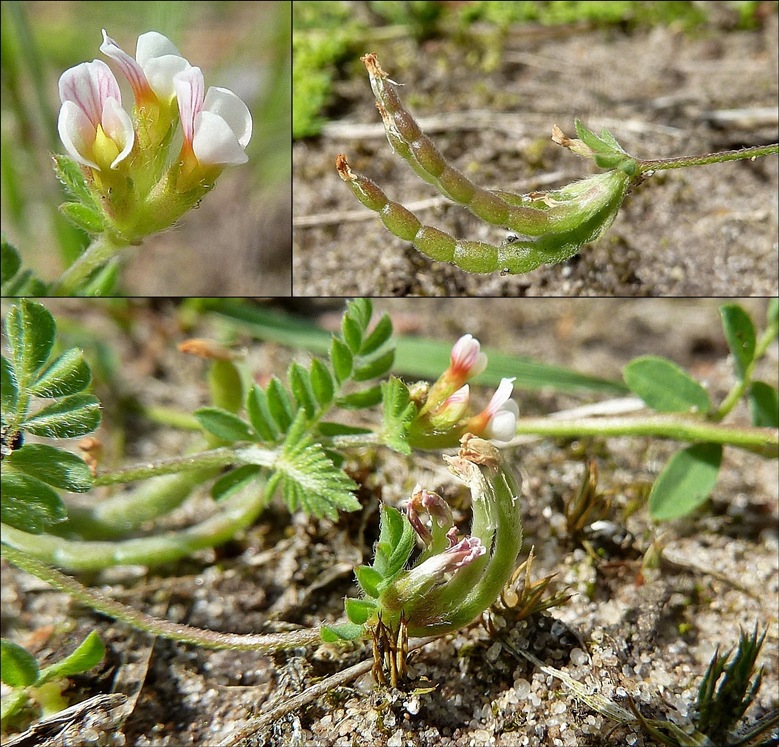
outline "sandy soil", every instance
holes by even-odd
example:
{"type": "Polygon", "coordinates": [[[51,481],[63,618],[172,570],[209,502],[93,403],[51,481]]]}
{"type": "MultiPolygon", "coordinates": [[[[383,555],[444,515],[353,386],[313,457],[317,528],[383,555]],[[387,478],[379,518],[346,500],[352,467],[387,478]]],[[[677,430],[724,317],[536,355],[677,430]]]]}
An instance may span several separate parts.
{"type": "MultiPolygon", "coordinates": [[[[655,526],[637,500],[676,446],[668,442],[624,438],[575,441],[531,440],[505,452],[523,478],[524,552],[535,545],[537,577],[557,572],[556,588],[570,587],[570,603],[510,627],[514,643],[623,704],[631,694],[644,714],[686,723],[699,681],[717,644],[726,649],[737,641],[739,629],[766,628],[764,688],[747,717],[754,720],[777,706],[778,661],[777,463],[728,448],[712,501],[688,519],[655,526]],[[562,506],[577,488],[587,456],[598,460],[601,489],[614,492],[613,527],[605,534],[589,536],[595,557],[565,533],[562,506]],[[655,539],[664,545],[665,562],[656,570],[642,568],[641,558],[655,539]]],[[[104,666],[74,680],[71,701],[115,691],[137,698],[120,716],[91,729],[79,720],[67,744],[214,745],[319,680],[369,657],[364,648],[340,652],[329,647],[274,656],[201,650],[146,636],[95,614],[4,563],[2,594],[2,634],[32,647],[46,664],[97,628],[110,649],[104,666]]],[[[382,451],[355,455],[350,465],[361,478],[364,510],[333,523],[290,516],[283,507],[272,505],[250,531],[219,549],[167,567],[116,569],[81,579],[136,607],[200,627],[244,633],[338,619],[345,595],[353,592],[352,567],[367,561],[376,533],[376,499],[393,503],[407,496],[416,480],[456,501],[461,495],[434,452],[407,459],[382,451]]],[[[577,701],[558,682],[513,657],[478,624],[427,646],[412,661],[416,679],[401,691],[376,690],[365,676],[277,719],[243,744],[348,746],[352,744],[427,747],[482,745],[649,746],[654,742],[631,727],[618,727],[577,701]]],[[[703,380],[714,398],[721,398],[733,381],[714,300],[538,300],[531,301],[377,300],[377,311],[389,310],[399,330],[452,341],[469,330],[487,346],[615,379],[630,358],[645,352],[668,356],[703,380]]],[[[193,408],[207,401],[200,363],[173,352],[182,335],[215,336],[221,325],[206,319],[184,333],[169,304],[134,303],[132,335],[123,334],[99,312],[98,302],[68,301],[55,307],[112,340],[122,365],[112,393],[99,392],[107,403],[132,394],[145,403],[193,408]]],[[[179,453],[187,441],[173,432],[132,419],[126,432],[129,462],[179,453]]],[[[253,342],[242,334],[253,371],[282,373],[291,354],[278,346],[253,342]]],[[[524,415],[542,414],[588,402],[592,398],[521,392],[516,395],[524,415]]],[[[170,518],[172,526],[202,519],[211,502],[204,496],[170,518]]],[[[338,302],[302,305],[327,325],[338,319],[338,302]]],[[[778,364],[775,344],[758,371],[763,379],[776,381],[778,364]]],[[[765,302],[746,303],[758,320],[764,316],[765,302]]],[[[746,422],[746,413],[739,407],[732,422],[746,422]]]]}
{"type": "MultiPolygon", "coordinates": [[[[522,276],[472,275],[447,264],[430,261],[408,244],[385,231],[377,216],[358,203],[335,173],[335,155],[346,152],[352,167],[375,180],[392,199],[414,207],[421,220],[462,238],[500,243],[507,233],[482,222],[438,195],[391,152],[376,111],[365,71],[356,56],[337,81],[331,122],[319,138],[296,142],[293,148],[293,286],[295,295],[536,296],[770,295],[778,292],[777,250],[778,158],[661,173],[633,190],[610,232],[565,263],[541,268],[522,276]]],[[[519,30],[508,33],[502,55],[498,41],[489,38],[432,40],[419,49],[409,40],[366,42],[365,52],[376,52],[390,77],[404,84],[404,101],[450,162],[483,186],[524,192],[560,186],[589,173],[587,164],[548,140],[554,123],[572,136],[575,115],[594,130],[606,125],[628,151],[641,158],[664,158],[777,141],[777,17],[773,14],[759,30],[744,32],[706,30],[688,35],[667,27],[632,33],[581,28],[519,30]]]]}

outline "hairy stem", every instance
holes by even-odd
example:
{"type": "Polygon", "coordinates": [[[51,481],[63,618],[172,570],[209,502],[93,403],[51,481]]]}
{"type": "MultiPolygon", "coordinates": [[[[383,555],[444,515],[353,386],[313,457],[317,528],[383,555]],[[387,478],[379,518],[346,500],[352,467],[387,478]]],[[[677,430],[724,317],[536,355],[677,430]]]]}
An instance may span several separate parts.
{"type": "Polygon", "coordinates": [[[779,437],[773,429],[753,427],[734,427],[698,420],[686,419],[673,415],[651,415],[639,418],[615,417],[563,420],[547,418],[520,418],[517,423],[517,434],[572,438],[587,436],[611,437],[616,436],[645,436],[683,441],[717,443],[741,448],[768,457],[775,458],[779,456],[779,437]]]}
{"type": "Polygon", "coordinates": [[[148,464],[103,472],[95,478],[94,487],[130,482],[168,474],[173,474],[203,468],[225,467],[234,464],[254,464],[267,467],[272,466],[277,457],[277,451],[256,446],[238,448],[224,447],[201,452],[197,454],[171,458],[148,464]]]}
{"type": "Polygon", "coordinates": [[[636,160],[639,173],[645,173],[649,171],[665,170],[712,164],[736,160],[750,159],[779,153],[779,143],[762,146],[755,146],[737,150],[732,150],[694,156],[687,156],[665,159],[636,160]]]}
{"type": "Polygon", "coordinates": [[[95,238],[74,263],[65,271],[57,282],[53,284],[50,291],[51,295],[77,295],[84,285],[89,275],[110,260],[116,253],[128,244],[120,242],[108,234],[104,233],[95,238]]]}
{"type": "Polygon", "coordinates": [[[84,586],[74,578],[46,565],[22,550],[3,544],[2,555],[16,566],[64,592],[98,612],[126,623],[137,629],[165,638],[213,649],[252,650],[269,653],[280,650],[311,645],[321,642],[319,630],[315,628],[276,634],[246,635],[205,630],[154,617],[110,598],[98,591],[84,586]]]}

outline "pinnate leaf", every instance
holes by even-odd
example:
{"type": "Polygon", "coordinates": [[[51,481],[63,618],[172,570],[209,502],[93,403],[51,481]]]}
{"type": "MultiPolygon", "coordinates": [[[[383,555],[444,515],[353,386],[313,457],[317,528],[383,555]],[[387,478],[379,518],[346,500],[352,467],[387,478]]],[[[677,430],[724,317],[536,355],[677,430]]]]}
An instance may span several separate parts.
{"type": "Polygon", "coordinates": [[[266,392],[254,383],[247,398],[247,403],[246,407],[249,420],[255,430],[264,441],[274,443],[279,439],[279,429],[277,424],[271,413],[266,392]]]}
{"type": "Polygon", "coordinates": [[[274,464],[275,473],[269,482],[269,487],[280,481],[282,495],[290,510],[294,511],[300,508],[310,515],[336,520],[339,510],[354,511],[360,507],[360,503],[353,494],[357,486],[343,471],[336,467],[320,444],[316,443],[306,431],[305,413],[301,410],[288,431],[281,454],[274,464]]]}
{"type": "Polygon", "coordinates": [[[382,383],[383,403],[383,423],[381,437],[384,444],[398,452],[405,454],[411,454],[411,449],[408,443],[408,430],[416,414],[416,407],[410,400],[410,396],[406,386],[399,378],[393,377],[382,383]]]}
{"type": "Polygon", "coordinates": [[[0,393],[2,400],[2,409],[4,414],[15,412],[19,394],[17,381],[13,370],[10,361],[3,356],[0,360],[1,381],[0,382],[0,393]]]}
{"type": "Polygon", "coordinates": [[[211,496],[217,501],[224,500],[237,492],[254,480],[261,470],[258,465],[247,464],[232,470],[228,472],[215,481],[211,489],[211,496]]]}
{"type": "Polygon", "coordinates": [[[308,419],[312,419],[315,415],[317,408],[317,404],[309,372],[301,365],[297,362],[293,362],[290,367],[288,375],[289,385],[298,407],[304,409],[308,419]]]}
{"type": "Polygon", "coordinates": [[[345,623],[336,625],[323,625],[321,629],[321,637],[324,643],[334,643],[343,640],[355,640],[363,635],[364,631],[363,625],[354,623],[345,623]]]}
{"type": "Polygon", "coordinates": [[[341,384],[350,377],[353,369],[353,357],[348,345],[338,338],[334,336],[331,341],[330,356],[337,384],[341,384]]]}
{"type": "Polygon", "coordinates": [[[393,326],[390,317],[385,313],[379,320],[372,332],[364,339],[359,352],[363,356],[367,356],[374,353],[390,340],[393,330],[393,326]]]}
{"type": "Polygon", "coordinates": [[[368,599],[363,599],[347,598],[345,601],[345,608],[347,616],[352,623],[357,625],[361,625],[367,622],[376,611],[377,605],[375,601],[368,599]]]}
{"type": "Polygon", "coordinates": [[[749,403],[751,412],[752,424],[756,426],[775,428],[779,427],[779,399],[776,388],[762,381],[756,381],[751,384],[749,395],[749,403]]]}
{"type": "Polygon", "coordinates": [[[18,252],[14,246],[9,243],[3,238],[0,242],[0,281],[5,284],[18,272],[21,266],[21,261],[18,252]]]}
{"type": "Polygon", "coordinates": [[[278,377],[274,376],[269,383],[267,387],[267,400],[269,410],[279,430],[283,433],[289,429],[295,417],[295,413],[289,396],[278,377]]]}
{"type": "Polygon", "coordinates": [[[333,379],[331,374],[326,365],[319,358],[314,358],[311,365],[310,376],[312,389],[321,408],[328,405],[332,402],[335,392],[333,379]]]}
{"type": "Polygon", "coordinates": [[[413,529],[407,518],[395,508],[382,504],[380,519],[380,535],[376,546],[373,567],[387,582],[403,569],[413,549],[415,542],[415,537],[413,529]]]}

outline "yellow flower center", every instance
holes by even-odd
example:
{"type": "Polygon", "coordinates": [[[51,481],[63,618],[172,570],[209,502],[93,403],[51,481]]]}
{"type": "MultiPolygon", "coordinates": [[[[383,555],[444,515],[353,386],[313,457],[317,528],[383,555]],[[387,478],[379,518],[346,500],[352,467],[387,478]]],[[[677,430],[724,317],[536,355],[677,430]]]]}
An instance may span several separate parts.
{"type": "Polygon", "coordinates": [[[92,150],[93,160],[103,169],[109,168],[121,151],[117,143],[104,132],[102,125],[98,124],[95,139],[92,150]]]}

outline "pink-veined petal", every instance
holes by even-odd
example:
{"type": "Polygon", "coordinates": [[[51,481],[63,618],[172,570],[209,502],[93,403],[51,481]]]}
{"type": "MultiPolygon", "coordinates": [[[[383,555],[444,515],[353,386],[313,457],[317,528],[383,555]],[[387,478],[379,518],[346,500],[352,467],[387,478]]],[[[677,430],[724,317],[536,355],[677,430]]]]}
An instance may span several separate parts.
{"type": "Polygon", "coordinates": [[[115,142],[121,151],[111,164],[112,170],[129,155],[134,143],[134,131],[132,121],[129,115],[114,98],[110,98],[106,101],[103,111],[102,124],[104,132],[115,142]]]}
{"type": "Polygon", "coordinates": [[[480,352],[480,342],[469,333],[460,337],[452,348],[450,368],[454,374],[465,379],[472,378],[485,370],[487,363],[487,356],[480,352]]]}
{"type": "Polygon", "coordinates": [[[248,159],[243,148],[225,119],[209,111],[201,111],[195,121],[195,133],[193,141],[193,151],[199,163],[206,165],[237,165],[245,163],[248,159]]]}
{"type": "Polygon", "coordinates": [[[195,120],[202,107],[204,96],[204,80],[202,72],[199,67],[190,67],[174,76],[173,83],[176,94],[184,138],[186,143],[192,144],[195,131],[195,120]]]}
{"type": "Polygon", "coordinates": [[[83,165],[99,169],[96,163],[82,154],[90,151],[95,138],[95,128],[83,110],[72,101],[67,100],[63,102],[59,113],[58,124],[58,132],[68,154],[75,160],[83,165]]]}
{"type": "Polygon", "coordinates": [[[209,87],[203,103],[203,111],[207,111],[217,115],[224,119],[234,134],[241,147],[245,149],[251,139],[252,131],[252,119],[248,107],[239,97],[230,90],[218,87],[209,87]]]}
{"type": "Polygon", "coordinates": [[[104,40],[100,47],[100,51],[115,61],[123,73],[130,83],[134,93],[138,97],[139,92],[146,90],[149,86],[146,76],[140,64],[128,54],[122,50],[114,40],[107,35],[103,28],[102,32],[104,40]]]}
{"type": "Polygon", "coordinates": [[[121,104],[121,93],[116,79],[108,66],[100,60],[82,63],[65,71],[59,79],[59,94],[62,102],[71,101],[81,109],[95,128],[100,121],[103,107],[105,100],[112,96],[121,104]]]}

